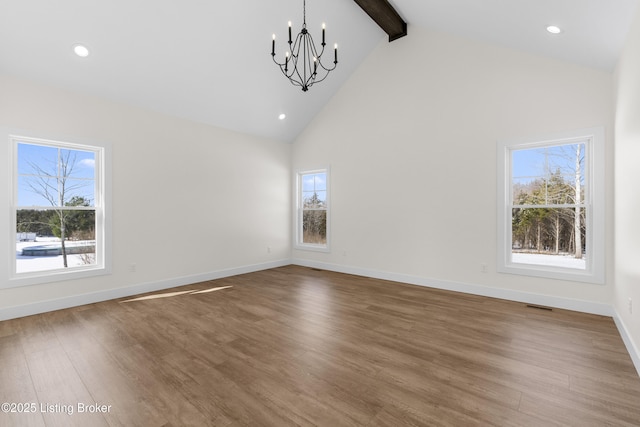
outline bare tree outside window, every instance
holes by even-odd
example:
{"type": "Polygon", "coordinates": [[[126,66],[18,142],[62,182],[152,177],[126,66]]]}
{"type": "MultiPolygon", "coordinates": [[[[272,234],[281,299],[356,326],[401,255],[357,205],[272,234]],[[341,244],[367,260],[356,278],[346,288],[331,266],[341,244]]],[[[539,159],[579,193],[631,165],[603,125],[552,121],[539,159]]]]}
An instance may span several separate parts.
{"type": "Polygon", "coordinates": [[[300,243],[313,245],[326,246],[327,242],[327,172],[313,172],[311,173],[304,173],[300,175],[301,186],[300,193],[301,212],[300,237],[300,243]]]}
{"type": "Polygon", "coordinates": [[[606,239],[605,214],[605,132],[603,127],[593,127],[528,138],[497,141],[497,217],[498,223],[497,272],[504,273],[598,284],[605,283],[605,261],[606,239]]]}
{"type": "Polygon", "coordinates": [[[37,239],[48,243],[23,248],[20,255],[33,257],[42,262],[32,262],[30,270],[50,269],[46,265],[56,268],[70,268],[69,256],[73,255],[76,260],[73,265],[91,264],[95,263],[95,208],[94,204],[95,180],[95,154],[91,152],[56,146],[18,143],[18,181],[16,223],[16,231],[39,237],[37,239]],[[50,260],[45,261],[45,257],[57,256],[61,256],[61,265],[54,267],[50,260]]]}
{"type": "MultiPolygon", "coordinates": [[[[570,255],[577,260],[582,260],[584,255],[586,236],[585,181],[584,171],[585,143],[569,144],[517,150],[512,153],[512,250],[514,254],[570,255]]],[[[578,263],[576,268],[585,268],[583,263],[578,263]]]]}

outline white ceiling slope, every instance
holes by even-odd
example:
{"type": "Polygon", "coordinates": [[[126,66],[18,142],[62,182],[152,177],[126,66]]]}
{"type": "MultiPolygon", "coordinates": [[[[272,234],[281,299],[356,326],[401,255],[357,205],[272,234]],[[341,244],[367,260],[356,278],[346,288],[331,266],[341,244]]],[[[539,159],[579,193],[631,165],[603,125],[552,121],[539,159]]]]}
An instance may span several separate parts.
{"type": "MultiPolygon", "coordinates": [[[[307,27],[318,41],[322,22],[327,24],[327,45],[339,44],[339,65],[327,79],[304,93],[285,79],[273,63],[270,54],[272,33],[277,34],[276,53],[283,56],[288,20],[293,21],[294,32],[299,31],[302,19],[301,0],[241,1],[192,0],[186,1],[164,0],[0,0],[0,73],[19,76],[79,92],[99,96],[191,120],[270,139],[292,142],[379,42],[386,40],[386,34],[351,0],[307,0],[307,27]],[[75,57],[71,49],[76,42],[87,45],[92,53],[86,59],[75,57]],[[277,120],[280,113],[288,114],[284,121],[277,120]]],[[[409,25],[409,38],[412,26],[435,29],[605,70],[613,70],[639,0],[392,0],[392,4],[409,25]],[[551,23],[566,30],[554,38],[543,30],[551,23]]]]}

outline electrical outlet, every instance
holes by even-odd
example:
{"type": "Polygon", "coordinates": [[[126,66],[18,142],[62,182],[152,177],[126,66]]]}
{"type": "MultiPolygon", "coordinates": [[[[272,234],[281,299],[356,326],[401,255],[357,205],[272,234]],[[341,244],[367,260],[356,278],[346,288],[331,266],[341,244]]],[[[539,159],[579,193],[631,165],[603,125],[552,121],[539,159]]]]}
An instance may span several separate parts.
{"type": "Polygon", "coordinates": [[[487,273],[488,271],[488,264],[486,263],[481,263],[480,265],[480,269],[481,273],[487,273]]]}
{"type": "Polygon", "coordinates": [[[129,271],[132,272],[136,272],[137,269],[137,265],[135,263],[131,263],[129,267],[129,271]]]}
{"type": "Polygon", "coordinates": [[[269,245],[267,248],[267,253],[271,253],[271,248],[269,245]]]}
{"type": "Polygon", "coordinates": [[[632,314],[633,313],[632,298],[629,298],[628,301],[628,306],[629,314],[632,314]]]}

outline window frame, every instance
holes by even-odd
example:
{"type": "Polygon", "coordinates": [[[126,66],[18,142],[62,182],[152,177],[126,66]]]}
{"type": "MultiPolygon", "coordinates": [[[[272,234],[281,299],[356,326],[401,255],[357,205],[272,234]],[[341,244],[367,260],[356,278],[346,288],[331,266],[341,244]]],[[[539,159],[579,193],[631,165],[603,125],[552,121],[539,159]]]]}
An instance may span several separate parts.
{"type": "Polygon", "coordinates": [[[111,160],[110,145],[103,143],[87,142],[63,138],[53,138],[34,135],[30,132],[7,132],[9,151],[9,175],[8,179],[9,185],[8,197],[9,201],[9,216],[8,220],[9,232],[8,240],[9,244],[7,256],[9,264],[8,273],[8,279],[4,287],[9,288],[91,277],[111,274],[111,179],[110,168],[111,160]],[[90,265],[20,273],[16,271],[16,232],[17,210],[24,207],[18,206],[18,147],[19,143],[44,146],[49,147],[93,152],[95,156],[95,164],[94,203],[92,207],[95,212],[95,220],[96,260],[95,264],[90,265]]]}
{"type": "Polygon", "coordinates": [[[296,195],[295,220],[294,247],[297,249],[322,252],[330,252],[330,232],[331,228],[330,223],[330,197],[331,193],[330,184],[330,171],[329,167],[314,169],[296,171],[296,195]],[[304,201],[303,194],[303,182],[304,176],[309,175],[324,173],[326,176],[326,206],[324,210],[326,211],[326,244],[303,243],[303,205],[304,201]]]}
{"type": "Polygon", "coordinates": [[[604,143],[605,139],[603,126],[560,133],[535,138],[524,138],[497,142],[497,241],[498,247],[497,272],[597,284],[605,284],[605,154],[604,143]],[[519,150],[555,146],[574,143],[585,143],[585,178],[586,188],[584,205],[586,209],[585,270],[536,264],[517,263],[512,261],[512,210],[513,206],[512,169],[512,151],[519,150]]]}

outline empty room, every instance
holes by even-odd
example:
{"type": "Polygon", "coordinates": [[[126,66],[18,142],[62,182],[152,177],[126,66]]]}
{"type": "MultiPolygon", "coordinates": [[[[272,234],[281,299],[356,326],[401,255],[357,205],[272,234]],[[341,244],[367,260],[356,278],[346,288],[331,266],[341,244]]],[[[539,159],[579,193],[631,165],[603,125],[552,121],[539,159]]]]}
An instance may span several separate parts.
{"type": "Polygon", "coordinates": [[[1,426],[640,426],[640,105],[640,0],[278,0],[266,2],[174,1],[0,0],[0,197],[6,204],[0,215],[0,382],[1,426]]]}

